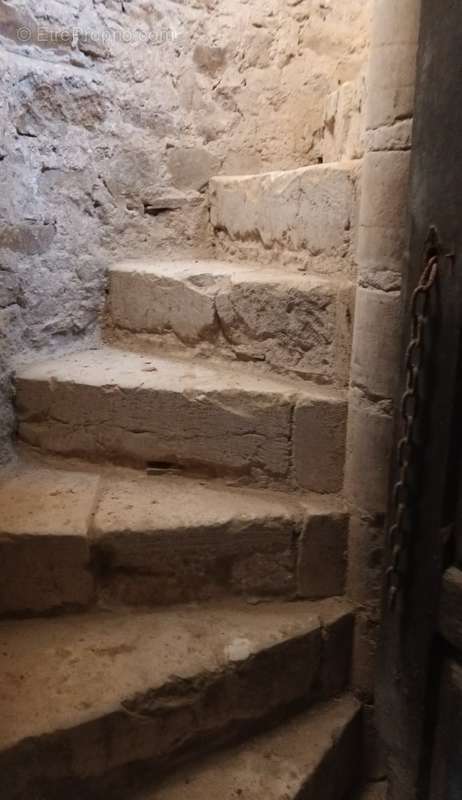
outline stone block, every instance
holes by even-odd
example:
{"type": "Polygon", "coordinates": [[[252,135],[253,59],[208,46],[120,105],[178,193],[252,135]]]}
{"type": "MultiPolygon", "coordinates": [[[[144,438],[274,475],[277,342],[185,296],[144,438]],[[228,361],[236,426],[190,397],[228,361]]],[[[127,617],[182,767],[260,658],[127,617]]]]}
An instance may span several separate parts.
{"type": "Polygon", "coordinates": [[[356,80],[344,83],[330,95],[327,100],[322,135],[321,149],[324,163],[329,163],[362,158],[364,150],[363,140],[364,116],[362,110],[366,94],[365,76],[362,72],[356,80]]]}
{"type": "Polygon", "coordinates": [[[353,253],[355,239],[357,208],[356,192],[360,166],[355,161],[335,164],[314,166],[279,172],[264,173],[257,175],[213,178],[210,184],[211,216],[212,225],[218,231],[224,231],[233,240],[243,241],[250,240],[260,243],[263,247],[294,251],[305,251],[308,256],[334,260],[340,264],[353,253]]]}
{"type": "Polygon", "coordinates": [[[102,569],[102,595],[129,604],[152,605],[196,601],[232,594],[244,594],[248,596],[295,595],[295,542],[300,513],[297,504],[272,494],[217,486],[215,482],[196,481],[174,476],[166,477],[158,476],[106,481],[92,527],[92,548],[102,569]]]}
{"type": "Polygon", "coordinates": [[[159,462],[264,484],[291,484],[292,442],[294,438],[295,477],[301,487],[332,493],[340,488],[343,466],[346,405],[344,393],[330,388],[307,384],[296,384],[258,372],[253,373],[241,366],[141,355],[103,347],[19,370],[16,384],[19,436],[30,444],[55,453],[143,465],[159,462]],[[292,433],[293,410],[296,401],[295,429],[292,433]]]}
{"type": "Polygon", "coordinates": [[[351,380],[353,384],[363,388],[370,394],[382,398],[393,398],[396,392],[399,369],[401,339],[400,335],[401,309],[400,294],[390,293],[359,287],[356,294],[355,326],[351,370],[351,380]]]}
{"type": "Polygon", "coordinates": [[[156,159],[149,152],[126,146],[119,150],[107,165],[104,176],[105,185],[112,196],[127,199],[134,203],[140,204],[153,202],[158,199],[159,193],[162,189],[162,182],[160,176],[160,168],[156,159]]]}
{"type": "Polygon", "coordinates": [[[210,344],[214,353],[223,352],[243,360],[263,361],[274,369],[321,382],[345,385],[348,379],[351,347],[354,288],[348,281],[293,272],[283,274],[278,270],[256,265],[233,264],[217,261],[191,260],[166,262],[133,261],[114,265],[109,272],[109,313],[112,324],[120,331],[159,335],[176,344],[210,344]]]}
{"type": "Polygon", "coordinates": [[[350,518],[348,546],[347,595],[356,605],[367,606],[369,612],[377,619],[380,614],[380,607],[383,579],[383,555],[385,536],[385,520],[383,515],[375,517],[354,513],[350,518]]]}
{"type": "Polygon", "coordinates": [[[30,131],[34,130],[34,135],[43,135],[46,130],[53,130],[54,136],[58,125],[76,126],[81,129],[92,130],[103,125],[112,103],[108,97],[108,86],[99,78],[94,77],[90,72],[81,70],[73,74],[54,71],[47,74],[30,71],[20,82],[17,95],[20,125],[27,125],[30,131]]]}
{"type": "Polygon", "coordinates": [[[393,44],[410,45],[417,45],[420,22],[420,0],[375,0],[374,7],[372,34],[372,45],[377,46],[393,44]]]}
{"type": "Polygon", "coordinates": [[[195,48],[193,54],[193,59],[198,68],[211,75],[215,75],[216,72],[222,70],[226,63],[226,49],[221,47],[198,44],[195,48]]]}
{"type": "Polygon", "coordinates": [[[4,223],[0,225],[0,247],[18,253],[30,256],[44,253],[49,249],[56,234],[56,226],[52,223],[41,223],[26,222],[14,224],[4,223]]]}
{"type": "Polygon", "coordinates": [[[189,280],[178,262],[173,262],[166,268],[156,270],[155,265],[143,262],[126,263],[115,266],[109,273],[109,310],[113,323],[120,328],[135,332],[152,333],[164,333],[173,332],[181,342],[192,343],[216,337],[218,330],[214,300],[215,280],[204,272],[202,281],[198,275],[195,280],[189,280]]]}
{"type": "Polygon", "coordinates": [[[406,226],[408,218],[407,210],[410,156],[408,152],[391,151],[367,153],[364,160],[362,176],[362,194],[360,218],[360,224],[365,227],[390,228],[396,231],[406,226]]]}
{"type": "Polygon", "coordinates": [[[407,119],[394,123],[396,124],[382,126],[373,130],[366,131],[364,135],[364,142],[366,151],[379,151],[410,150],[412,143],[413,123],[413,119],[407,119]]]}
{"type": "Polygon", "coordinates": [[[318,492],[339,492],[342,486],[345,451],[346,421],[346,402],[330,402],[314,403],[310,399],[297,404],[294,415],[293,430],[293,463],[295,479],[298,486],[318,492]]]}
{"type": "Polygon", "coordinates": [[[377,652],[380,624],[366,613],[357,612],[355,619],[352,660],[351,685],[353,690],[364,702],[373,703],[376,685],[377,652]]]}
{"type": "Polygon", "coordinates": [[[22,298],[21,282],[18,275],[13,272],[8,270],[3,270],[0,266],[0,308],[4,308],[21,302],[22,298]]]}
{"type": "Polygon", "coordinates": [[[346,559],[348,524],[348,517],[344,514],[331,514],[329,515],[312,515],[305,520],[298,544],[297,575],[297,591],[299,596],[310,598],[320,598],[343,594],[345,586],[346,559]]]}
{"type": "Polygon", "coordinates": [[[265,271],[259,276],[256,272],[240,282],[238,274],[228,286],[223,286],[216,297],[217,318],[225,339],[237,353],[264,360],[268,366],[321,382],[336,382],[335,366],[338,287],[335,282],[331,283],[308,276],[268,276],[265,281],[265,271]]]}
{"type": "Polygon", "coordinates": [[[412,117],[414,106],[416,62],[416,47],[408,44],[392,43],[371,48],[369,67],[368,88],[368,100],[366,106],[366,129],[373,129],[387,125],[392,125],[398,121],[407,117],[412,117]]]}
{"type": "MultiPolygon", "coordinates": [[[[149,759],[151,767],[174,763],[187,744],[189,754],[203,753],[205,743],[235,741],[237,723],[245,729],[293,706],[300,707],[316,697],[324,666],[323,637],[327,637],[338,653],[346,649],[342,636],[351,616],[344,603],[327,601],[307,607],[307,603],[216,606],[166,609],[160,614],[119,611],[16,623],[1,623],[0,673],[3,723],[0,733],[0,764],[3,795],[8,799],[30,796],[37,785],[53,786],[58,792],[71,783],[105,775],[118,768],[149,759]],[[36,757],[30,758],[31,739],[36,757]],[[21,690],[18,694],[18,674],[21,678],[21,690]]],[[[336,682],[347,682],[347,672],[343,674],[338,660],[336,682]]]]}
{"type": "Polygon", "coordinates": [[[358,247],[358,254],[360,281],[363,285],[388,291],[399,290],[402,270],[407,262],[409,243],[408,214],[408,193],[410,158],[410,153],[402,151],[367,153],[364,159],[360,219],[360,231],[358,247]]]}
{"type": "Polygon", "coordinates": [[[168,168],[172,176],[173,182],[176,187],[182,189],[190,189],[198,191],[204,188],[212,176],[217,174],[221,165],[221,159],[203,148],[193,147],[188,148],[176,148],[170,151],[167,163],[168,168]]]}
{"type": "Polygon", "coordinates": [[[357,800],[386,800],[387,795],[386,792],[387,787],[385,782],[388,771],[388,767],[386,750],[385,745],[381,738],[378,728],[379,722],[374,705],[363,704],[362,709],[363,743],[364,750],[362,775],[364,779],[374,783],[375,791],[370,786],[369,791],[365,791],[357,800]]]}
{"type": "Polygon", "coordinates": [[[388,505],[389,476],[393,437],[393,422],[390,404],[376,403],[368,401],[358,389],[351,389],[350,394],[348,425],[347,456],[347,471],[345,477],[345,492],[349,501],[360,509],[374,515],[384,513],[388,505]]]}
{"type": "Polygon", "coordinates": [[[5,478],[0,485],[0,506],[2,510],[0,525],[0,615],[49,612],[58,609],[88,605],[94,597],[94,583],[90,568],[90,554],[87,533],[90,517],[94,506],[98,481],[97,476],[72,472],[59,472],[55,470],[35,470],[31,468],[5,478]]]}
{"type": "Polygon", "coordinates": [[[328,697],[332,695],[337,695],[345,689],[349,684],[352,660],[352,651],[355,623],[354,614],[337,613],[329,618],[329,622],[324,629],[323,650],[324,657],[322,672],[320,678],[320,696],[328,697]]]}

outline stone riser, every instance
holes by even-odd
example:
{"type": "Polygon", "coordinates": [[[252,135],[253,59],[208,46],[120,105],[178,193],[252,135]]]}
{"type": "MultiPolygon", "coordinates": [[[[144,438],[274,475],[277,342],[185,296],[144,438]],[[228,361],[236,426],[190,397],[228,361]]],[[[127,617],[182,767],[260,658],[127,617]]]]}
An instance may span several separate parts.
{"type": "Polygon", "coordinates": [[[359,704],[347,695],[339,699],[316,707],[275,728],[249,740],[237,747],[212,755],[196,764],[186,765],[177,770],[175,775],[160,783],[156,780],[152,786],[134,795],[133,800],[211,800],[219,797],[223,800],[234,800],[238,797],[251,800],[344,800],[359,777],[358,753],[361,747],[361,717],[359,704]]]}
{"type": "Polygon", "coordinates": [[[298,273],[287,274],[257,266],[234,265],[224,262],[187,260],[167,262],[127,262],[116,265],[109,271],[108,315],[109,319],[108,336],[119,334],[118,341],[124,343],[123,333],[141,334],[140,344],[184,346],[204,353],[263,363],[271,369],[323,383],[346,384],[349,372],[354,299],[353,287],[349,282],[305,275],[298,273]]]}
{"type": "Polygon", "coordinates": [[[46,468],[27,468],[0,486],[0,504],[10,508],[0,523],[0,615],[32,615],[89,607],[96,604],[158,605],[215,599],[226,596],[303,598],[314,599],[342,594],[345,580],[345,555],[348,519],[340,503],[311,500],[290,501],[277,494],[238,489],[176,477],[134,477],[131,472],[125,478],[111,472],[103,475],[46,468]]]}
{"type": "Polygon", "coordinates": [[[22,704],[30,700],[24,720],[16,720],[17,701],[13,692],[3,710],[12,724],[4,733],[0,757],[3,799],[24,800],[34,791],[49,797],[63,781],[77,782],[91,780],[140,762],[164,766],[184,751],[203,753],[206,745],[230,740],[260,722],[295,706],[300,709],[317,699],[330,697],[342,690],[348,679],[353,617],[340,605],[310,610],[299,605],[284,612],[280,608],[180,610],[154,617],[150,615],[103,616],[22,623],[20,634],[9,622],[0,626],[2,682],[11,689],[10,664],[22,675],[22,704]],[[67,691],[56,707],[59,677],[66,680],[67,691]],[[34,696],[34,679],[41,680],[39,697],[34,696]],[[65,657],[70,645],[72,658],[65,657]],[[5,744],[16,737],[16,744],[5,744]]]}
{"type": "Polygon", "coordinates": [[[358,193],[360,161],[312,166],[291,170],[250,175],[213,177],[210,182],[211,223],[216,236],[216,250],[229,256],[261,260],[267,263],[281,262],[290,265],[298,264],[312,271],[327,274],[341,273],[352,278],[355,270],[355,249],[357,233],[358,193]]]}
{"type": "Polygon", "coordinates": [[[338,492],[342,487],[345,440],[346,400],[343,393],[311,385],[303,388],[246,371],[234,371],[202,363],[141,356],[108,348],[77,354],[18,372],[16,387],[20,439],[34,446],[58,454],[144,466],[153,462],[163,462],[214,475],[232,476],[243,482],[322,492],[338,492]]]}

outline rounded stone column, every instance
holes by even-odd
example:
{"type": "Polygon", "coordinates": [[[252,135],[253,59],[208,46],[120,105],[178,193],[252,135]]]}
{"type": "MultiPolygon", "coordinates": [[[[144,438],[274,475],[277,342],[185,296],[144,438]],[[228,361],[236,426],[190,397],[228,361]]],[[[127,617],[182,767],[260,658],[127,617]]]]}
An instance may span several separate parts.
{"type": "Polygon", "coordinates": [[[401,277],[408,264],[409,227],[407,214],[410,156],[418,32],[420,16],[420,0],[375,0],[365,116],[366,120],[358,246],[358,279],[350,382],[345,491],[350,507],[349,558],[347,592],[358,608],[353,670],[353,686],[366,703],[373,704],[376,638],[379,623],[385,512],[387,505],[393,430],[393,404],[400,366],[400,299],[401,277]]]}

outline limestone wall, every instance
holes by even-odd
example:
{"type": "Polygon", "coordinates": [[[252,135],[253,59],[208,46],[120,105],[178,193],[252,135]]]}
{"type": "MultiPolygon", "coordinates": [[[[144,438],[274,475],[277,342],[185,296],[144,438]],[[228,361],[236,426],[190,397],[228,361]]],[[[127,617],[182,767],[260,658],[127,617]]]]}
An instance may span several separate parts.
{"type": "Polygon", "coordinates": [[[299,166],[316,161],[322,153],[322,131],[327,96],[347,81],[355,81],[365,61],[369,5],[363,0],[190,0],[184,3],[164,0],[5,0],[0,2],[0,173],[1,177],[0,218],[0,412],[2,432],[10,427],[7,366],[18,352],[78,346],[83,338],[93,336],[104,294],[104,268],[114,258],[144,256],[160,250],[207,247],[207,215],[204,188],[210,175],[299,166]]]}

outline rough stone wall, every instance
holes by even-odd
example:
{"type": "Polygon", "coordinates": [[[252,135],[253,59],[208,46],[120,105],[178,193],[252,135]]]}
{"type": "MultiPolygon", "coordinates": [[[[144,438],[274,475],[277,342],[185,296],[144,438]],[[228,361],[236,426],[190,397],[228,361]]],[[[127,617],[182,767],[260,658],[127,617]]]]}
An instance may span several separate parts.
{"type": "Polygon", "coordinates": [[[211,174],[293,167],[313,162],[320,158],[325,99],[338,85],[356,78],[365,59],[368,10],[364,0],[211,0],[180,3],[172,0],[0,0],[0,172],[3,189],[0,204],[0,411],[2,432],[11,427],[7,365],[18,352],[78,346],[82,338],[94,335],[104,293],[104,267],[116,258],[146,256],[160,249],[206,248],[207,216],[204,188],[211,174]]]}

